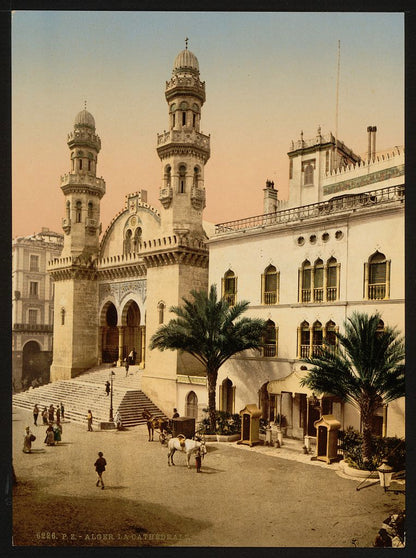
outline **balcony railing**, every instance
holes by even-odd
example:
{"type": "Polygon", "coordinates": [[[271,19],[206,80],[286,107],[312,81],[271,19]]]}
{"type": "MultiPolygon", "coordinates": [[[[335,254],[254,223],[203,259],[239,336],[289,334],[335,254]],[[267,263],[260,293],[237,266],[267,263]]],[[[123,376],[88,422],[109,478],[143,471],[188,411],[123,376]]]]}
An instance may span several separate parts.
{"type": "Polygon", "coordinates": [[[384,204],[404,200],[404,196],[405,190],[403,185],[399,185],[359,194],[348,194],[339,196],[336,200],[331,200],[294,208],[233,221],[217,224],[215,228],[215,234],[230,234],[238,231],[265,227],[295,222],[314,218],[331,214],[335,214],[358,209],[364,207],[384,204]]]}
{"type": "Polygon", "coordinates": [[[272,292],[264,292],[264,304],[269,305],[276,304],[277,298],[277,293],[274,291],[270,291],[272,292]]]}
{"type": "Polygon", "coordinates": [[[382,283],[378,284],[370,284],[368,287],[368,298],[371,300],[380,300],[385,298],[386,294],[386,285],[385,283],[382,283]]]}
{"type": "Polygon", "coordinates": [[[275,357],[276,355],[276,343],[272,343],[274,344],[267,344],[263,345],[263,351],[262,349],[263,357],[275,357]]]}
{"type": "Polygon", "coordinates": [[[327,301],[331,301],[330,302],[337,300],[338,296],[337,291],[337,287],[327,287],[327,301]]]}
{"type": "Polygon", "coordinates": [[[310,302],[311,300],[311,289],[302,289],[301,296],[301,302],[305,303],[306,302],[310,302]]]}
{"type": "Polygon", "coordinates": [[[225,293],[223,297],[229,305],[234,306],[236,301],[236,294],[234,293],[225,293]]]}
{"type": "Polygon", "coordinates": [[[320,287],[318,288],[314,288],[314,302],[322,302],[323,300],[324,289],[320,287]]]}

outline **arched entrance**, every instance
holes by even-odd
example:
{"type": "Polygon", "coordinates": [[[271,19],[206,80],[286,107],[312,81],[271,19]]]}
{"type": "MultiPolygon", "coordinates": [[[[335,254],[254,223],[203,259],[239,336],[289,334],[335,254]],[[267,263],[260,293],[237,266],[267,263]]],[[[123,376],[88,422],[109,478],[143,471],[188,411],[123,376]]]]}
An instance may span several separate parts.
{"type": "Polygon", "coordinates": [[[144,329],[140,326],[141,318],[140,310],[138,305],[135,301],[131,300],[124,305],[122,316],[122,332],[123,330],[122,354],[118,357],[126,358],[133,349],[136,354],[136,358],[134,364],[140,364],[143,360],[143,355],[142,353],[144,329]]]}
{"type": "Polygon", "coordinates": [[[194,391],[190,391],[186,397],[185,412],[187,417],[192,417],[196,419],[198,418],[198,400],[197,396],[194,391]]]}
{"type": "Polygon", "coordinates": [[[118,320],[117,311],[113,303],[109,302],[105,306],[102,311],[102,362],[113,362],[117,361],[118,353],[118,333],[117,322],[118,320]]]}
{"type": "Polygon", "coordinates": [[[233,414],[234,412],[235,387],[230,379],[226,377],[220,386],[220,406],[221,404],[220,410],[233,414]]]}
{"type": "MultiPolygon", "coordinates": [[[[267,420],[274,420],[274,416],[270,419],[270,398],[267,389],[268,382],[265,382],[261,387],[258,393],[259,395],[259,407],[262,412],[261,418],[267,420]]],[[[274,407],[273,410],[274,412],[274,407]]]]}
{"type": "Polygon", "coordinates": [[[29,341],[24,345],[23,350],[22,379],[22,386],[24,390],[31,386],[34,381],[36,386],[39,383],[44,383],[49,381],[49,368],[46,356],[41,352],[41,348],[38,342],[34,341],[29,341]]]}

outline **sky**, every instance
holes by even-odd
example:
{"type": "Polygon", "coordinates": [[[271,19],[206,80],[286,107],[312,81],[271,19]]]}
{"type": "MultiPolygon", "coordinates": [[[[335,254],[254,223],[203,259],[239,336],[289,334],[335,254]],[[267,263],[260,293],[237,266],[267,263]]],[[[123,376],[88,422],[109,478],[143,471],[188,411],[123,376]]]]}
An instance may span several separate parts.
{"type": "Polygon", "coordinates": [[[86,104],[93,117],[103,146],[98,157],[97,175],[105,178],[107,191],[101,202],[101,219],[104,231],[115,214],[124,208],[126,194],[142,189],[147,190],[149,203],[159,209],[158,195],[162,176],[161,163],[156,152],[156,136],[168,127],[168,109],[164,94],[166,81],[170,79],[175,57],[185,46],[185,38],[189,37],[188,47],[199,59],[200,77],[206,84],[206,102],[202,109],[201,132],[211,135],[211,157],[205,167],[206,208],[203,219],[216,223],[257,215],[263,212],[263,190],[267,179],[273,180],[282,200],[288,197],[288,152],[291,140],[298,140],[303,129],[304,139],[313,138],[319,125],[323,134],[335,131],[338,40],[340,44],[340,63],[338,109],[338,137],[357,153],[365,153],[367,146],[367,125],[377,125],[377,150],[404,144],[404,15],[399,13],[179,12],[125,12],[15,11],[12,23],[12,236],[29,235],[45,227],[62,233],[61,219],[64,215],[64,196],[60,188],[60,176],[70,170],[69,150],[66,143],[76,115],[86,104]]]}

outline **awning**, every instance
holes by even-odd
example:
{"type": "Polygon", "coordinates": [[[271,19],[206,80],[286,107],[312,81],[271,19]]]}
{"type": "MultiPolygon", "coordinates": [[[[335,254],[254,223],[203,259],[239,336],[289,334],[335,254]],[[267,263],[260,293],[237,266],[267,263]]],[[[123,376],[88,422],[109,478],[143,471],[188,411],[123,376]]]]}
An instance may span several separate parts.
{"type": "Polygon", "coordinates": [[[267,390],[269,394],[279,394],[283,392],[298,393],[306,394],[308,396],[312,396],[313,391],[306,387],[300,387],[300,380],[305,376],[305,372],[301,371],[294,371],[287,376],[283,378],[278,379],[269,381],[267,385],[267,390]]]}

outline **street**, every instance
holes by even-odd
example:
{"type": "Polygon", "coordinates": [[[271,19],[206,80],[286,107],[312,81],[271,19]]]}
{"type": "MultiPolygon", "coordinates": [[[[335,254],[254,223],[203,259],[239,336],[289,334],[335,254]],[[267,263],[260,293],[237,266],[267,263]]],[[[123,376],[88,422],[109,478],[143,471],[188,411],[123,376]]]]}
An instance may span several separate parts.
{"type": "Polygon", "coordinates": [[[167,447],[162,447],[158,441],[148,442],[146,426],[140,426],[124,431],[99,431],[87,432],[87,424],[64,423],[62,441],[58,446],[48,447],[43,443],[46,427],[33,425],[32,415],[29,411],[13,408],[13,462],[17,480],[13,500],[14,545],[81,546],[170,546],[371,547],[382,522],[392,511],[404,509],[404,496],[384,493],[378,484],[356,492],[357,481],[343,478],[336,473],[337,464],[316,466],[278,457],[278,450],[272,454],[261,453],[261,448],[248,448],[229,443],[207,443],[208,451],[202,464],[202,474],[196,474],[194,458],[190,471],[186,467],[185,454],[175,453],[175,467],[167,467],[167,447]],[[105,490],[96,487],[97,476],[93,465],[102,450],[108,466],[103,475],[105,490]],[[24,428],[29,425],[37,438],[29,455],[22,452],[24,428]]]}

